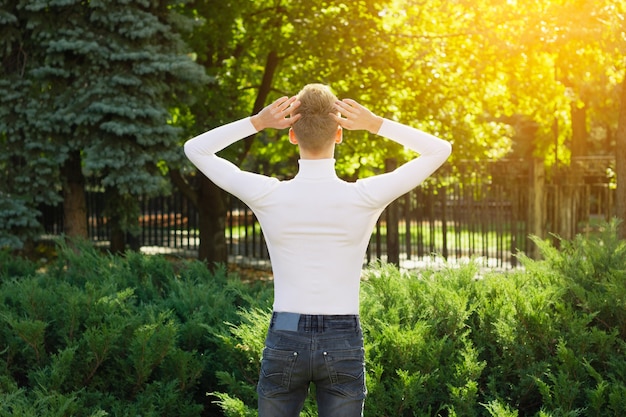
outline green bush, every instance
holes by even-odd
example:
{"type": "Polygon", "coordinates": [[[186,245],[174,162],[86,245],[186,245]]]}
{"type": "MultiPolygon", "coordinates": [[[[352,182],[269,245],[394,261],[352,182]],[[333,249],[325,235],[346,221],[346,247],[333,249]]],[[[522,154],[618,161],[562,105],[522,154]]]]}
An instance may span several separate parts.
{"type": "MultiPolygon", "coordinates": [[[[495,416],[499,417],[621,416],[626,415],[626,364],[625,355],[626,296],[626,242],[616,239],[616,223],[606,226],[598,236],[561,241],[559,249],[547,242],[534,239],[541,249],[543,260],[535,261],[519,255],[524,268],[507,273],[485,273],[474,263],[415,273],[402,272],[390,265],[378,265],[367,269],[362,285],[361,312],[367,356],[368,397],[365,407],[365,416],[495,416]]],[[[254,381],[258,370],[259,352],[269,311],[255,309],[241,312],[241,324],[230,329],[234,340],[228,343],[240,356],[239,369],[245,368],[244,378],[223,377],[224,389],[218,396],[225,414],[230,417],[254,416],[254,381]]],[[[309,400],[302,415],[315,415],[315,405],[309,400]]]]}
{"type": "MultiPolygon", "coordinates": [[[[365,416],[492,416],[496,417],[626,416],[626,242],[616,239],[616,223],[611,223],[596,236],[552,243],[535,239],[542,252],[542,261],[519,256],[524,268],[506,273],[486,272],[473,263],[408,273],[386,264],[371,266],[363,275],[361,312],[366,348],[368,396],[365,416]]],[[[245,283],[220,268],[211,273],[203,263],[130,253],[120,256],[104,254],[87,245],[59,246],[57,259],[42,266],[0,252],[0,416],[256,416],[256,385],[262,348],[271,310],[271,284],[245,283]]],[[[302,416],[316,416],[315,403],[309,398],[302,416]]]]}
{"type": "Polygon", "coordinates": [[[269,286],[244,284],[236,277],[229,276],[223,268],[211,273],[201,262],[185,261],[171,262],[162,257],[146,256],[131,252],[121,256],[103,254],[90,245],[60,245],[58,258],[41,270],[24,260],[3,255],[0,278],[0,416],[185,416],[218,415],[222,413],[205,393],[219,388],[218,373],[230,368],[232,354],[222,342],[230,330],[226,322],[236,323],[239,318],[238,309],[267,304],[272,296],[269,286]]]}

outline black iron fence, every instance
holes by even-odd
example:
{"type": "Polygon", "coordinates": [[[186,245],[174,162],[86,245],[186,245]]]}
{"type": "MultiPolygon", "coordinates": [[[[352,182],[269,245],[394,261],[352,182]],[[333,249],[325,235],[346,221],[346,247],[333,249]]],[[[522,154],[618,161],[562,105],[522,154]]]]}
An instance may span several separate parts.
{"type": "MultiPolygon", "coordinates": [[[[516,253],[521,252],[532,254],[533,250],[529,234],[547,237],[554,233],[570,239],[570,234],[591,232],[596,222],[610,219],[614,214],[615,191],[605,174],[599,174],[597,169],[572,170],[555,173],[536,169],[526,161],[503,161],[496,163],[470,163],[442,168],[424,184],[403,196],[384,211],[373,232],[364,263],[381,259],[412,268],[445,260],[464,260],[472,258],[489,267],[507,269],[517,267],[516,253]]],[[[169,196],[142,199],[138,233],[132,237],[136,246],[147,252],[175,253],[194,257],[199,245],[198,214],[194,206],[178,192],[169,196]]],[[[241,202],[232,197],[226,220],[226,237],[229,256],[232,262],[258,267],[269,266],[269,258],[261,230],[253,213],[241,202]]],[[[92,240],[106,243],[110,237],[102,193],[90,192],[88,196],[89,233],[92,240]]],[[[62,216],[58,207],[45,210],[43,219],[47,233],[58,234],[62,229],[62,216]]],[[[611,161],[607,160],[598,166],[610,165],[611,161]]]]}

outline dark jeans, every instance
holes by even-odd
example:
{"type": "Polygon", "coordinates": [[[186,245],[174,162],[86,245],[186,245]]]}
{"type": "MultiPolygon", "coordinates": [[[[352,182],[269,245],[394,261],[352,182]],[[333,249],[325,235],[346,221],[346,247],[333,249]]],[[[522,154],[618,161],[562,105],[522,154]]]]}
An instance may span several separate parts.
{"type": "Polygon", "coordinates": [[[354,315],[302,315],[291,313],[274,313],[271,322],[263,352],[259,382],[257,387],[259,417],[297,417],[302,409],[311,382],[315,384],[319,417],[361,417],[366,394],[363,339],[359,317],[354,315]]]}

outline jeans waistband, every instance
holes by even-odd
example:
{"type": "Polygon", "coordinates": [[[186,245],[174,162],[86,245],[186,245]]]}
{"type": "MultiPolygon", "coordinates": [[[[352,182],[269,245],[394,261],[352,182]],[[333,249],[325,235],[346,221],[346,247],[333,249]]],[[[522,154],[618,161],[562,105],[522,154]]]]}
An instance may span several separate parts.
{"type": "Polygon", "coordinates": [[[284,312],[274,312],[270,324],[270,329],[275,330],[281,330],[307,332],[323,332],[329,330],[355,330],[360,329],[360,320],[358,315],[315,315],[284,312]]]}

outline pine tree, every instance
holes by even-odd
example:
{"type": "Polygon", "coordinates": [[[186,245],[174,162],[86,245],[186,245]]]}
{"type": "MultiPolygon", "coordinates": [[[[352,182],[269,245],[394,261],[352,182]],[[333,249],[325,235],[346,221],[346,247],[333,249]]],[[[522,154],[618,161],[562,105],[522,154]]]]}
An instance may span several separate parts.
{"type": "MultiPolygon", "coordinates": [[[[2,73],[0,83],[0,142],[3,147],[0,158],[0,171],[5,178],[0,183],[0,223],[8,237],[27,232],[10,226],[32,218],[38,204],[64,201],[66,234],[86,237],[85,182],[106,191],[109,206],[108,215],[119,237],[132,228],[137,219],[138,196],[162,192],[167,184],[159,168],[160,162],[179,159],[181,154],[178,144],[180,131],[168,123],[171,108],[187,100],[193,85],[208,80],[202,68],[192,61],[180,34],[194,23],[177,13],[175,5],[162,1],[111,1],[38,0],[29,2],[7,1],[0,3],[2,73]],[[6,208],[6,201],[19,202],[21,210],[6,208]]],[[[30,221],[28,231],[37,225],[30,221]]]]}

